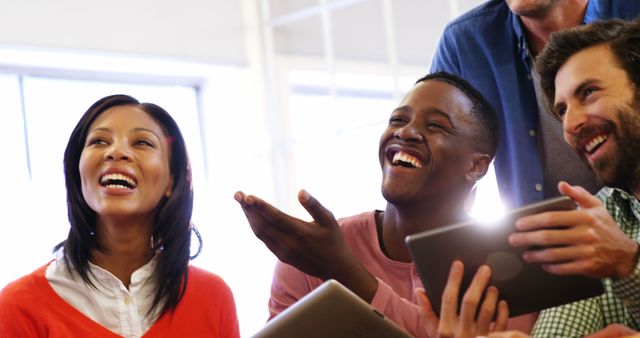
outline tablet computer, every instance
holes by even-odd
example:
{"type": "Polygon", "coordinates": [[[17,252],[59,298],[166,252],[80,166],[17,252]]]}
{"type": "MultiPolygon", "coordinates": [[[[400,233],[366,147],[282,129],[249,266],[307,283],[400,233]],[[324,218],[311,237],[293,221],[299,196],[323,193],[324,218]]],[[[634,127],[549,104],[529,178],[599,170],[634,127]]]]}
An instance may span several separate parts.
{"type": "Polygon", "coordinates": [[[337,338],[360,338],[364,337],[377,338],[391,337],[408,338],[412,337],[390,320],[377,311],[373,307],[351,291],[335,280],[328,280],[271,320],[257,333],[252,337],[257,338],[324,338],[328,337],[337,338]]]}
{"type": "Polygon", "coordinates": [[[498,288],[501,299],[505,299],[509,303],[510,316],[515,316],[599,295],[604,292],[601,280],[582,276],[561,276],[548,273],[543,270],[540,264],[524,262],[522,255],[526,248],[522,247],[512,247],[508,242],[508,236],[516,231],[515,222],[521,217],[548,211],[571,210],[577,207],[569,197],[562,196],[526,206],[509,212],[499,219],[491,222],[467,221],[407,236],[406,241],[428,296],[436,313],[440,312],[442,294],[446,284],[451,265],[454,260],[461,260],[465,267],[459,298],[460,302],[474,275],[482,264],[490,265],[492,272],[490,283],[498,288]]]}

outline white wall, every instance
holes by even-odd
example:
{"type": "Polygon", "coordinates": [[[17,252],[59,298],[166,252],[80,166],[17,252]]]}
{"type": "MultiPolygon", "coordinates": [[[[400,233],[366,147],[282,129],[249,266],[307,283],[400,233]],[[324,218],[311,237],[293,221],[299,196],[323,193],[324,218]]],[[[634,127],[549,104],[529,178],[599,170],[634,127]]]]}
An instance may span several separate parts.
{"type": "MultiPolygon", "coordinates": [[[[295,19],[283,25],[287,19],[306,17],[305,10],[318,6],[318,0],[110,0],[106,1],[76,0],[0,0],[0,45],[25,47],[48,48],[174,58],[204,62],[243,65],[248,62],[246,43],[248,31],[256,28],[253,23],[244,22],[243,3],[251,3],[249,10],[254,10],[257,3],[263,1],[271,6],[271,19],[277,26],[275,33],[277,53],[322,57],[323,49],[320,17],[316,14],[308,14],[307,19],[300,21],[295,19]]],[[[428,66],[435,45],[445,24],[453,17],[479,4],[484,0],[390,0],[398,58],[401,63],[428,66]]],[[[330,4],[335,5],[331,19],[336,58],[342,58],[386,62],[388,57],[383,28],[382,0],[331,0],[330,4]]]]}
{"type": "Polygon", "coordinates": [[[0,44],[27,47],[46,48],[156,56],[220,63],[242,64],[246,62],[244,43],[244,31],[240,1],[232,0],[113,0],[102,1],[82,0],[19,0],[0,0],[0,44]]]}

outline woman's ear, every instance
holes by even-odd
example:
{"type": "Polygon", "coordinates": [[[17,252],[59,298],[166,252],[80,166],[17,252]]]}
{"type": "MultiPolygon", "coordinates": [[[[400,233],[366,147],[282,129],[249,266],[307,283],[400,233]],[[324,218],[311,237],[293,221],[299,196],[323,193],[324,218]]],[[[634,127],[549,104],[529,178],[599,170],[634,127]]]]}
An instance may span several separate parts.
{"type": "Polygon", "coordinates": [[[480,153],[474,153],[472,156],[471,164],[466,174],[467,179],[471,182],[476,182],[480,180],[487,172],[492,159],[489,155],[480,153]]]}
{"type": "Polygon", "coordinates": [[[170,179],[169,185],[166,190],[165,192],[165,196],[168,198],[170,198],[172,194],[174,182],[173,177],[172,175],[170,179]]]}

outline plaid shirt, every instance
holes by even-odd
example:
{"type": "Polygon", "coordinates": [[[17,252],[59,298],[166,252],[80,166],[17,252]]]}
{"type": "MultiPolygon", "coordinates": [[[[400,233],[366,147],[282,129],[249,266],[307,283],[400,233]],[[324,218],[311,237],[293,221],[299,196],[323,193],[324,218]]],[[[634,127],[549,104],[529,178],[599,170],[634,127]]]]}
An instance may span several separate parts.
{"type": "MultiPolygon", "coordinates": [[[[544,310],[540,314],[532,332],[532,337],[581,337],[592,333],[614,323],[622,324],[636,330],[640,330],[640,264],[638,264],[630,276],[620,280],[603,279],[605,293],[600,296],[544,310]]],[[[625,191],[614,188],[603,188],[597,195],[614,219],[625,233],[634,240],[639,241],[640,219],[640,203],[636,197],[625,191]]]]}

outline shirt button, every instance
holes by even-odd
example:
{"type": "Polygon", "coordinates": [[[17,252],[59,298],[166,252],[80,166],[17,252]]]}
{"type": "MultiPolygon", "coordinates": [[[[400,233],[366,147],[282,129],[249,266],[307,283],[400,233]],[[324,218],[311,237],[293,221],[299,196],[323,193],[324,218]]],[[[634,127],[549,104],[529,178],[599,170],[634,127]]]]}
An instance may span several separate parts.
{"type": "Polygon", "coordinates": [[[542,191],[542,185],[538,183],[536,184],[535,185],[535,190],[539,192],[542,191]]]}
{"type": "Polygon", "coordinates": [[[126,305],[130,305],[131,304],[131,300],[130,296],[126,296],[124,300],[124,301],[126,305]]]}
{"type": "Polygon", "coordinates": [[[531,137],[534,137],[536,135],[536,131],[532,129],[530,130],[528,131],[530,132],[528,132],[531,137]]]}
{"type": "Polygon", "coordinates": [[[528,81],[529,80],[533,79],[532,78],[532,77],[529,73],[527,76],[528,81]]]}

